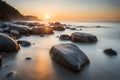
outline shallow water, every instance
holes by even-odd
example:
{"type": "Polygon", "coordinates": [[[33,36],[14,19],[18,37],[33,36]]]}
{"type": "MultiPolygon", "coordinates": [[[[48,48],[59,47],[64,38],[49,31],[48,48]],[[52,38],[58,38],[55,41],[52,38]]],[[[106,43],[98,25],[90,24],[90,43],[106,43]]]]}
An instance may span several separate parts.
{"type": "Polygon", "coordinates": [[[29,41],[33,44],[34,43],[35,45],[31,45],[30,47],[24,48],[26,47],[21,47],[21,50],[17,53],[4,59],[3,60],[3,65],[1,69],[0,70],[0,80],[6,80],[5,77],[5,75],[9,72],[14,71],[15,73],[15,77],[14,75],[15,80],[119,80],[120,78],[120,54],[120,49],[119,45],[120,41],[120,23],[118,22],[78,22],[76,23],[70,23],[73,25],[83,25],[88,27],[100,25],[101,26],[103,27],[98,28],[94,27],[90,28],[82,28],[84,30],[80,30],[81,28],[77,28],[78,30],[69,30],[59,32],[55,31],[55,34],[51,35],[48,35],[44,37],[36,36],[29,36],[20,38],[21,40],[25,40],[29,41]],[[52,46],[57,44],[61,44],[62,43],[71,43],[75,44],[87,55],[90,60],[90,64],[85,66],[80,72],[76,73],[68,70],[55,62],[50,58],[49,51],[52,46]],[[99,42],[90,44],[88,43],[76,43],[69,41],[61,41],[56,37],[59,36],[61,34],[69,34],[69,35],[74,32],[84,32],[93,34],[97,36],[99,42]],[[118,52],[118,55],[116,56],[109,56],[103,53],[103,50],[107,48],[112,48],[118,52]],[[31,60],[25,60],[26,57],[30,57],[33,59],[31,60]]]}

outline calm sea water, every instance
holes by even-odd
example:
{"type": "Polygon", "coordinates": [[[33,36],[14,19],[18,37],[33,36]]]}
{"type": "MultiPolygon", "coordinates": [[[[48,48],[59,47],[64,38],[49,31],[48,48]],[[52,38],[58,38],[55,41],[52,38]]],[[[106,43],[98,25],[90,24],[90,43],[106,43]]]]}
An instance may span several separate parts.
{"type": "Polygon", "coordinates": [[[44,37],[37,36],[33,36],[23,37],[19,39],[21,40],[25,40],[29,41],[33,44],[34,43],[35,45],[31,45],[31,46],[26,48],[22,47],[21,46],[21,50],[17,53],[3,59],[3,65],[1,69],[0,70],[0,80],[5,80],[5,78],[4,78],[7,73],[12,71],[15,72],[15,80],[120,80],[120,35],[120,22],[68,22],[70,23],[66,22],[65,23],[73,25],[72,27],[79,26],[86,26],[89,28],[82,28],[84,30],[80,30],[78,29],[82,29],[78,27],[76,28],[79,30],[73,30],[75,31],[69,30],[63,31],[61,32],[55,31],[55,34],[51,35],[47,35],[44,37]],[[57,44],[61,44],[62,43],[71,43],[75,44],[87,55],[90,60],[90,64],[85,66],[80,72],[76,73],[68,70],[55,62],[50,58],[49,51],[52,46],[57,44]],[[69,41],[61,41],[55,36],[58,36],[62,34],[67,34],[72,35],[70,34],[74,32],[84,32],[93,34],[97,36],[99,42],[90,44],[88,43],[76,43],[69,41]],[[103,50],[107,48],[112,48],[117,51],[118,55],[116,56],[109,56],[103,53],[103,50]],[[33,59],[29,61],[27,61],[25,59],[26,57],[30,57],[33,59]],[[93,26],[97,26],[98,25],[102,27],[98,28],[97,28],[93,26]]]}

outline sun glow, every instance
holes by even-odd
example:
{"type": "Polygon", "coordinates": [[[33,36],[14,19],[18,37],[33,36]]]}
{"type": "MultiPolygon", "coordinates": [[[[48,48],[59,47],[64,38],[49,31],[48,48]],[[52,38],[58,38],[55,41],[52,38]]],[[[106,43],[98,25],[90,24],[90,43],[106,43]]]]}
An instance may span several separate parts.
{"type": "Polygon", "coordinates": [[[45,18],[48,19],[51,17],[47,14],[46,16],[45,14],[45,18]]]}

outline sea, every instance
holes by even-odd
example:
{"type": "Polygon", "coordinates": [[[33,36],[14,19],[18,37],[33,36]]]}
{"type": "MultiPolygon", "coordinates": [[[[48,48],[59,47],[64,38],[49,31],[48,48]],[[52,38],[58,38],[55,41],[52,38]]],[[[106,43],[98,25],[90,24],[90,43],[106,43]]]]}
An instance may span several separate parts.
{"type": "Polygon", "coordinates": [[[33,44],[29,47],[21,47],[20,51],[16,53],[12,53],[8,56],[5,57],[2,61],[2,66],[0,69],[0,80],[120,80],[120,22],[118,21],[107,21],[87,22],[83,22],[78,21],[74,22],[60,22],[68,25],[72,25],[70,27],[76,28],[78,30],[71,30],[67,29],[64,31],[54,31],[54,34],[50,35],[46,35],[43,37],[33,35],[29,36],[24,36],[17,40],[26,40],[32,43],[33,44]],[[63,44],[65,43],[71,43],[76,45],[86,54],[90,61],[90,63],[89,64],[84,66],[79,72],[74,72],[60,65],[53,60],[51,58],[49,52],[52,47],[53,46],[59,44],[63,44]],[[62,34],[66,34],[70,35],[74,32],[80,32],[89,33],[95,35],[96,35],[97,39],[98,39],[97,43],[77,43],[70,41],[62,41],[56,36],[60,36],[62,34]],[[107,55],[102,51],[107,48],[111,48],[113,49],[117,52],[117,56],[111,56],[107,55]],[[14,72],[13,78],[9,79],[6,78],[6,75],[10,72],[14,72]],[[27,60],[24,58],[29,57],[33,58],[31,60],[27,60]],[[101,27],[96,27],[96,26],[100,26],[101,27]],[[80,27],[83,26],[85,27],[80,27]]]}

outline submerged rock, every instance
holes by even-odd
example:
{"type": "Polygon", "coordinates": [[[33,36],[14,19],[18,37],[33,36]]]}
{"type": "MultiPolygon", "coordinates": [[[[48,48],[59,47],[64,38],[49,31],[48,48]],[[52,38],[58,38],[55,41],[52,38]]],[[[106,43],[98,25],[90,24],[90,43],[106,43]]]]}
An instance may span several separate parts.
{"type": "Polygon", "coordinates": [[[19,50],[20,48],[17,42],[12,38],[6,34],[2,33],[0,33],[0,52],[15,52],[19,50]]]}
{"type": "Polygon", "coordinates": [[[6,76],[7,79],[14,80],[15,72],[9,72],[6,76]]]}
{"type": "Polygon", "coordinates": [[[16,42],[18,42],[18,44],[20,44],[22,46],[27,47],[31,45],[31,43],[25,40],[20,40],[16,42]]]}
{"type": "Polygon", "coordinates": [[[70,40],[70,36],[65,34],[61,34],[63,35],[60,35],[60,40],[70,40]]]}
{"type": "Polygon", "coordinates": [[[71,39],[72,41],[77,42],[97,42],[97,37],[91,34],[87,33],[74,32],[73,34],[72,32],[71,39]]]}
{"type": "Polygon", "coordinates": [[[27,60],[31,60],[33,58],[28,57],[24,58],[27,60]]]}
{"type": "Polygon", "coordinates": [[[114,50],[110,48],[109,49],[105,49],[104,52],[105,53],[109,55],[117,55],[117,52],[114,50]]]}
{"type": "Polygon", "coordinates": [[[59,45],[53,46],[50,50],[50,54],[51,58],[60,64],[64,66],[69,69],[73,70],[74,71],[80,71],[81,67],[87,63],[89,63],[89,59],[88,58],[84,53],[84,52],[81,51],[76,45],[72,44],[61,44],[59,45]]]}

